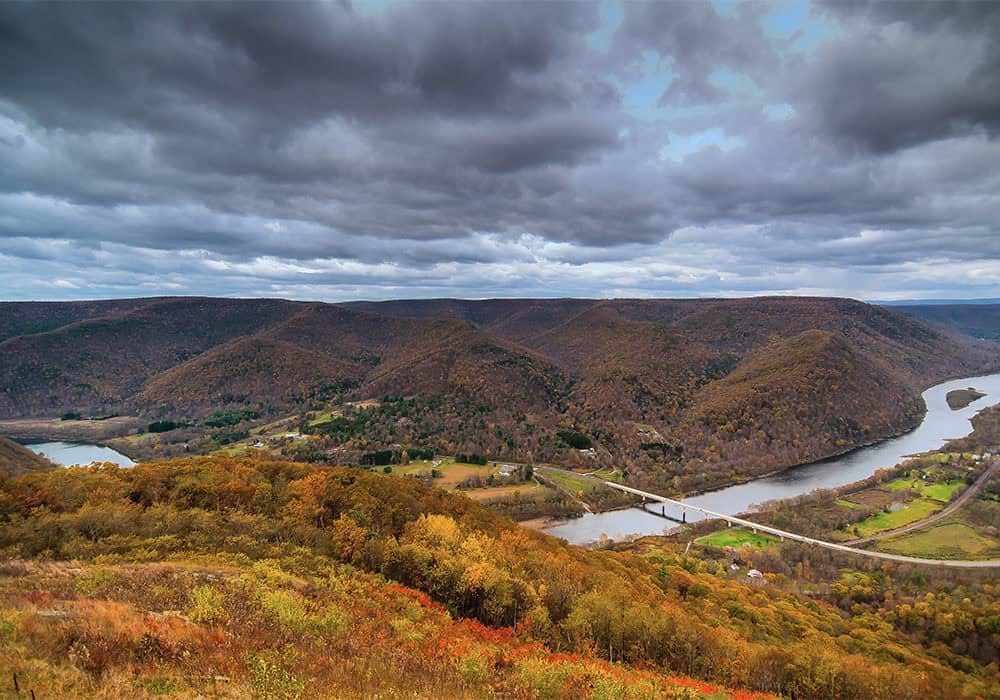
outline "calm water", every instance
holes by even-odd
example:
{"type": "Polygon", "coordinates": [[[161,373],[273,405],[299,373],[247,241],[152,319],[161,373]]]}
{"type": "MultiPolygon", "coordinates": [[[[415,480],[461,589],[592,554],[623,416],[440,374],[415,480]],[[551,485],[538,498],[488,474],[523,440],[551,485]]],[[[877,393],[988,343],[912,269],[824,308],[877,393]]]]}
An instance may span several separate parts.
{"type": "MultiPolygon", "coordinates": [[[[907,455],[939,448],[949,439],[965,436],[971,431],[970,419],[982,409],[1000,402],[1000,374],[954,380],[933,387],[924,392],[923,398],[927,406],[927,413],[922,423],[910,433],[839,457],[793,468],[772,476],[685,499],[689,503],[728,515],[735,515],[750,510],[751,506],[771,500],[789,498],[823,488],[832,488],[863,479],[873,474],[877,469],[892,467],[907,455]],[[950,390],[973,387],[988,395],[963,409],[952,411],[944,398],[950,390]]],[[[564,525],[546,530],[550,534],[563,538],[574,544],[583,544],[598,541],[603,533],[613,540],[636,534],[660,534],[676,525],[637,509],[585,516],[564,525]]],[[[701,519],[699,513],[687,512],[688,520],[701,519]]],[[[667,513],[679,518],[680,514],[668,508],[667,513]]]]}
{"type": "Polygon", "coordinates": [[[24,445],[35,452],[44,456],[56,464],[63,466],[88,465],[93,462],[110,462],[121,466],[130,467],[135,464],[130,458],[110,448],[102,446],[89,444],[61,442],[57,441],[31,444],[24,445]]]}

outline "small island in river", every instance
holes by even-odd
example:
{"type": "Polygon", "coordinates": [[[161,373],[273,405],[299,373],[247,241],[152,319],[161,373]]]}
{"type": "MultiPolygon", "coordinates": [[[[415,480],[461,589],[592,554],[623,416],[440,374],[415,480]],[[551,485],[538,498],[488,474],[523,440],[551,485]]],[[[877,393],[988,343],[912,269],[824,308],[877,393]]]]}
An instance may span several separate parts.
{"type": "Polygon", "coordinates": [[[965,389],[959,389],[948,392],[946,396],[946,400],[949,406],[953,410],[958,410],[964,408],[973,402],[987,395],[971,387],[965,389]]]}

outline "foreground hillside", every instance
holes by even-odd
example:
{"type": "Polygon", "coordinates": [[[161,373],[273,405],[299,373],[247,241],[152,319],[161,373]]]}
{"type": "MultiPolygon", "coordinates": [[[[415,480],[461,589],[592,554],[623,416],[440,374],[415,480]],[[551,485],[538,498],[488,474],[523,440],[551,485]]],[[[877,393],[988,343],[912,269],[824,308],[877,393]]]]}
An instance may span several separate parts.
{"type": "Polygon", "coordinates": [[[1000,369],[999,346],[883,308],[843,299],[767,298],[733,300],[432,300],[336,305],[267,300],[165,299],[0,306],[0,387],[0,418],[125,415],[170,434],[145,444],[138,456],[250,448],[253,431],[283,418],[313,437],[296,451],[305,459],[352,463],[377,450],[415,448],[441,454],[486,455],[489,459],[614,469],[633,482],[684,493],[719,486],[806,461],[827,457],[911,429],[922,416],[921,390],[943,379],[1000,369]],[[308,426],[308,412],[330,415],[322,427],[308,426]]]}
{"type": "Polygon", "coordinates": [[[522,529],[469,500],[406,479],[351,469],[216,458],[200,458],[126,468],[74,468],[0,482],[0,627],[3,673],[51,696],[158,694],[184,697],[217,692],[229,697],[326,697],[395,696],[405,689],[417,697],[702,697],[717,690],[686,678],[802,698],[951,698],[995,695],[1000,688],[995,669],[934,643],[913,641],[889,617],[851,616],[826,603],[724,578],[726,571],[661,550],[644,555],[584,551],[522,529]]]}

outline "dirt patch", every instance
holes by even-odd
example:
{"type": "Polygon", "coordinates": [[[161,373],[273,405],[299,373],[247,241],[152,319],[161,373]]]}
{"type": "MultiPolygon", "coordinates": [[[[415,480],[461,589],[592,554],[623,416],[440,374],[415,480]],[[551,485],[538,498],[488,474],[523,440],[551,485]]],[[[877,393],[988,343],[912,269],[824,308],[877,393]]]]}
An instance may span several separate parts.
{"type": "Polygon", "coordinates": [[[463,490],[457,491],[477,501],[486,501],[506,496],[510,496],[519,493],[526,497],[543,491],[544,487],[532,484],[528,485],[516,485],[463,490]]]}
{"type": "Polygon", "coordinates": [[[888,493],[880,489],[866,489],[841,497],[846,501],[878,510],[897,502],[901,502],[910,500],[901,493],[888,493]]]}

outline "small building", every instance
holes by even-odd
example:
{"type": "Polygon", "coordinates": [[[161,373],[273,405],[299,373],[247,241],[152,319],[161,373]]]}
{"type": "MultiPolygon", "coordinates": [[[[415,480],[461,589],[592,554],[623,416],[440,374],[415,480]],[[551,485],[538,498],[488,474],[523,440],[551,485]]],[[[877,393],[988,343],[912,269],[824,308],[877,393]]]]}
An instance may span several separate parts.
{"type": "Polygon", "coordinates": [[[759,579],[763,578],[763,573],[756,569],[750,569],[747,573],[747,578],[752,579],[759,579]]]}
{"type": "Polygon", "coordinates": [[[517,465],[509,464],[499,464],[499,474],[504,477],[509,477],[516,473],[519,468],[517,465]]]}

